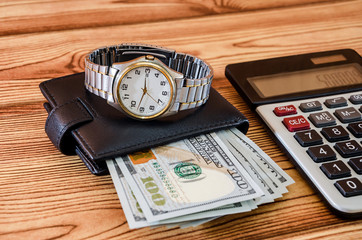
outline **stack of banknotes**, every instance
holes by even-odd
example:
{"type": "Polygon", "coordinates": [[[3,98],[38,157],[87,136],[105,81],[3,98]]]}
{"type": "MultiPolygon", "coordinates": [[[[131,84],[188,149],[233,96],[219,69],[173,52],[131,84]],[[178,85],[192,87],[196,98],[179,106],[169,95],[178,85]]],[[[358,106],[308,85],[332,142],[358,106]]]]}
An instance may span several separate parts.
{"type": "Polygon", "coordinates": [[[287,192],[286,187],[294,182],[278,165],[255,144],[236,128],[233,128],[182,140],[166,145],[139,152],[120,158],[106,161],[122,206],[130,228],[139,228],[149,226],[194,227],[222,216],[254,210],[258,205],[272,202],[287,192]]]}

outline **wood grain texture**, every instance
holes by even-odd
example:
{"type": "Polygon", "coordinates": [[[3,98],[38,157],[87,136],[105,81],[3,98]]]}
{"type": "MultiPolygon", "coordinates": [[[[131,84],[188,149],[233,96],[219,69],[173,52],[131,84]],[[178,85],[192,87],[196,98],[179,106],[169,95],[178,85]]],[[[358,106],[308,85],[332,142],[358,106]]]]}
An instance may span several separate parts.
{"type": "Polygon", "coordinates": [[[342,48],[353,48],[362,55],[362,1],[273,0],[269,1],[159,1],[42,1],[41,0],[0,2],[0,214],[0,239],[242,239],[359,239],[362,233],[362,220],[344,220],[333,215],[272,140],[256,115],[245,103],[224,76],[225,65],[232,63],[272,57],[342,48]],[[175,228],[146,228],[134,230],[129,229],[110,176],[92,176],[78,157],[61,155],[51,143],[43,130],[47,115],[42,106],[44,99],[38,87],[40,82],[52,78],[83,71],[85,54],[94,48],[124,42],[139,42],[160,45],[195,55],[206,60],[214,67],[215,75],[213,86],[251,121],[248,136],[266,152],[297,182],[289,187],[290,192],[274,203],[265,205],[251,212],[226,216],[196,228],[181,229],[175,228]]]}
{"type": "Polygon", "coordinates": [[[268,8],[279,8],[296,5],[309,4],[329,1],[327,0],[289,0],[291,1],[277,0],[265,2],[261,0],[255,1],[225,1],[221,0],[215,1],[202,1],[194,0],[182,1],[178,0],[158,1],[143,0],[131,1],[111,1],[107,0],[97,1],[86,1],[82,0],[72,1],[63,1],[55,0],[46,2],[36,0],[34,1],[15,1],[0,3],[0,25],[2,25],[0,32],[0,36],[38,32],[60,31],[61,30],[71,29],[92,28],[108,26],[127,25],[148,22],[153,22],[178,19],[199,17],[217,14],[222,14],[243,11],[253,11],[268,8]]]}

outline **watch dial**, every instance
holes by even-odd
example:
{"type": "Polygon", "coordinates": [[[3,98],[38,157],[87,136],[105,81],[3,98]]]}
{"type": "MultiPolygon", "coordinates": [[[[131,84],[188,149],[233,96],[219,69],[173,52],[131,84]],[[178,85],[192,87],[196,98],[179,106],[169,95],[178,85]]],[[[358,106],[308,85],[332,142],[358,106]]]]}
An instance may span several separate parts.
{"type": "Polygon", "coordinates": [[[128,112],[137,117],[152,117],[162,112],[166,108],[167,108],[172,98],[172,87],[164,74],[157,69],[147,66],[139,66],[141,67],[134,68],[128,71],[121,80],[118,90],[119,92],[119,101],[121,102],[128,112]]]}

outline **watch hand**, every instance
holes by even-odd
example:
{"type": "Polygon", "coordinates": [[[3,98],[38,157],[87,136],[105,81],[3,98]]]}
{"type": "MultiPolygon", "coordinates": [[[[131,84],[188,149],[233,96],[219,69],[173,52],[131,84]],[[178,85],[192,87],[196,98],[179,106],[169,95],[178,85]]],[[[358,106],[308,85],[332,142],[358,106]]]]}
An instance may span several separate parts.
{"type": "Polygon", "coordinates": [[[147,78],[145,76],[144,87],[143,91],[145,92],[146,91],[147,93],[147,89],[146,82],[147,78]]]}
{"type": "Polygon", "coordinates": [[[142,95],[139,103],[137,109],[138,110],[144,97],[147,92],[147,89],[144,89],[140,88],[143,90],[143,94],[142,95]]]}
{"type": "Polygon", "coordinates": [[[145,93],[154,101],[159,105],[161,105],[157,102],[159,101],[157,101],[147,92],[145,93]]]}

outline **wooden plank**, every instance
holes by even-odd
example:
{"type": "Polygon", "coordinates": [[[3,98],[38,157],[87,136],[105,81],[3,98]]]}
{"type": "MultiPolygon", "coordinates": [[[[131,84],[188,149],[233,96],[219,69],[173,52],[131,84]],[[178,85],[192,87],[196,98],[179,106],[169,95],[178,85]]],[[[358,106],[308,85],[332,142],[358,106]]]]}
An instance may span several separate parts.
{"type": "Polygon", "coordinates": [[[329,0],[296,0],[288,1],[282,0],[264,1],[260,0],[256,1],[210,1],[192,1],[171,0],[159,2],[149,1],[112,1],[108,0],[94,1],[86,1],[82,0],[72,1],[13,1],[0,3],[0,36],[21,34],[37,32],[60,31],[60,30],[90,28],[121,25],[125,25],[149,22],[166,21],[177,19],[184,19],[219,14],[231,13],[241,11],[247,11],[270,8],[277,8],[321,2],[325,2],[329,0]]]}
{"type": "Polygon", "coordinates": [[[361,52],[361,24],[360,15],[361,1],[353,1],[344,3],[335,3],[328,5],[316,6],[250,13],[241,13],[207,17],[191,20],[184,20],[169,22],[139,24],[128,26],[107,27],[94,29],[86,29],[75,31],[62,31],[47,33],[26,34],[21,37],[15,36],[4,37],[0,39],[0,80],[39,78],[50,78],[83,71],[84,67],[83,57],[91,50],[100,46],[109,45],[125,42],[140,42],[166,46],[184,52],[196,55],[208,61],[214,67],[216,79],[224,77],[224,68],[226,64],[241,61],[315,51],[349,47],[361,52]],[[127,35],[119,34],[127,31],[127,35]],[[168,28],[172,23],[172,29],[168,28]]]}

